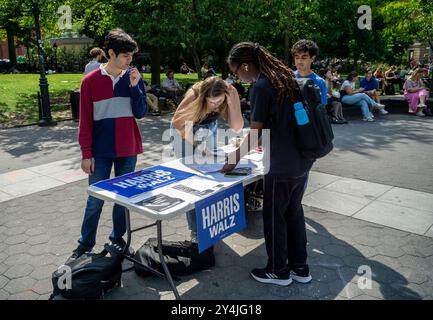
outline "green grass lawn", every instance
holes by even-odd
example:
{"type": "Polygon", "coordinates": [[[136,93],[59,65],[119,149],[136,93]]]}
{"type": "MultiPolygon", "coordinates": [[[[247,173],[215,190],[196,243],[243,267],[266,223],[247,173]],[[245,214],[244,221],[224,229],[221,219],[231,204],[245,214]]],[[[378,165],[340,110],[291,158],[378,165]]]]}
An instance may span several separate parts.
{"type": "MultiPolygon", "coordinates": [[[[5,126],[9,126],[36,123],[38,120],[38,110],[37,93],[39,90],[39,74],[0,74],[0,125],[5,126]]],[[[79,89],[83,74],[54,74],[52,75],[47,75],[52,113],[53,119],[58,120],[71,118],[70,110],[69,95],[69,90],[79,89]]],[[[175,78],[182,84],[197,82],[197,74],[183,75],[185,74],[176,74],[175,78]]],[[[151,74],[145,73],[143,79],[150,83],[151,74]]],[[[166,78],[165,74],[161,74],[161,82],[166,78]]]]}

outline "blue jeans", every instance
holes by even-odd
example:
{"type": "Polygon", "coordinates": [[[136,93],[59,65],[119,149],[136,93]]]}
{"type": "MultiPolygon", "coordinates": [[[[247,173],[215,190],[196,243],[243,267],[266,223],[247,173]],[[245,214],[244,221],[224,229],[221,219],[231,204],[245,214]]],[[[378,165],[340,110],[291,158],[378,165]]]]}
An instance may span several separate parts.
{"type": "Polygon", "coordinates": [[[363,117],[366,118],[372,116],[372,115],[370,111],[369,106],[374,107],[377,103],[365,93],[355,93],[357,94],[349,95],[344,95],[341,101],[346,104],[351,104],[359,106],[361,109],[363,117]]]}
{"type": "MultiPolygon", "coordinates": [[[[189,152],[193,152],[193,148],[189,142],[181,138],[177,131],[176,131],[171,124],[171,136],[173,140],[173,145],[175,154],[177,158],[183,158],[194,154],[189,154],[189,152]]],[[[199,124],[193,126],[193,134],[195,135],[199,129],[209,129],[209,134],[206,140],[207,145],[209,150],[216,150],[217,146],[217,136],[218,122],[214,121],[207,124],[199,124]]],[[[186,213],[187,221],[189,230],[197,233],[197,226],[195,210],[191,210],[186,213]]]]}
{"type": "MultiPolygon", "coordinates": [[[[114,164],[115,177],[129,173],[134,171],[137,160],[137,156],[128,156],[130,157],[114,158],[95,158],[95,170],[89,177],[89,185],[96,183],[102,180],[109,179],[113,164],[114,164]]],[[[89,195],[87,202],[84,215],[84,218],[81,230],[81,236],[78,242],[81,245],[90,251],[94,246],[96,241],[96,236],[98,224],[104,201],[89,195]]],[[[112,213],[113,229],[109,239],[113,241],[122,237],[126,232],[125,209],[124,207],[116,204],[114,204],[112,213]]]]}

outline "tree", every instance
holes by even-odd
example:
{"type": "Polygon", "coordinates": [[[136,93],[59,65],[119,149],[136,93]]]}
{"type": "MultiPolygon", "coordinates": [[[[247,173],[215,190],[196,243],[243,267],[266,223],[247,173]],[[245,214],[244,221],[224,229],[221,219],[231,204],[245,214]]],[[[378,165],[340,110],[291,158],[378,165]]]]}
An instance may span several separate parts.
{"type": "MultiPolygon", "coordinates": [[[[429,0],[413,0],[397,1],[389,1],[380,11],[386,24],[384,31],[384,37],[391,39],[390,42],[404,41],[404,46],[400,46],[402,50],[406,50],[409,45],[416,41],[427,42],[430,46],[430,50],[433,50],[433,2],[429,0]]],[[[430,92],[433,92],[433,74],[432,76],[430,92]]]]}
{"type": "Polygon", "coordinates": [[[5,30],[8,46],[9,59],[13,67],[17,66],[16,65],[15,38],[17,34],[21,33],[21,30],[19,21],[23,14],[22,7],[22,3],[16,1],[10,0],[0,0],[0,28],[5,30]]]}

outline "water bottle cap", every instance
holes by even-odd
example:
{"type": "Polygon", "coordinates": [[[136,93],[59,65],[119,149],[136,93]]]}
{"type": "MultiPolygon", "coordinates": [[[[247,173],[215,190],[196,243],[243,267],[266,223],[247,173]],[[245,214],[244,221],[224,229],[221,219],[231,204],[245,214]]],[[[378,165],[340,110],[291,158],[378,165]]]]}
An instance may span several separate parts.
{"type": "Polygon", "coordinates": [[[302,102],[296,102],[294,105],[295,110],[299,110],[303,109],[303,106],[302,102]]]}

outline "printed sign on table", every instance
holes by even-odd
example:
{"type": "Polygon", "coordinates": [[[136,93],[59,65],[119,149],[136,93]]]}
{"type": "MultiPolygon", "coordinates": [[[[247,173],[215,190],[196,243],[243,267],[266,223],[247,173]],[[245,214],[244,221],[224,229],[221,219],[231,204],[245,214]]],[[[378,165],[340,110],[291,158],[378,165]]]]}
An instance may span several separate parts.
{"type": "Polygon", "coordinates": [[[147,199],[142,200],[136,203],[136,205],[142,206],[149,209],[159,213],[174,207],[175,206],[185,202],[181,199],[172,197],[165,194],[160,194],[151,197],[147,199]]]}
{"type": "Polygon", "coordinates": [[[199,252],[203,251],[224,238],[243,229],[246,225],[245,218],[244,191],[242,183],[207,198],[196,203],[196,212],[197,222],[198,242],[199,252]]]}
{"type": "Polygon", "coordinates": [[[156,166],[144,169],[118,177],[112,179],[99,182],[93,185],[99,188],[110,191],[128,198],[168,185],[175,182],[183,180],[195,175],[195,174],[190,173],[162,166],[156,166]]]}

